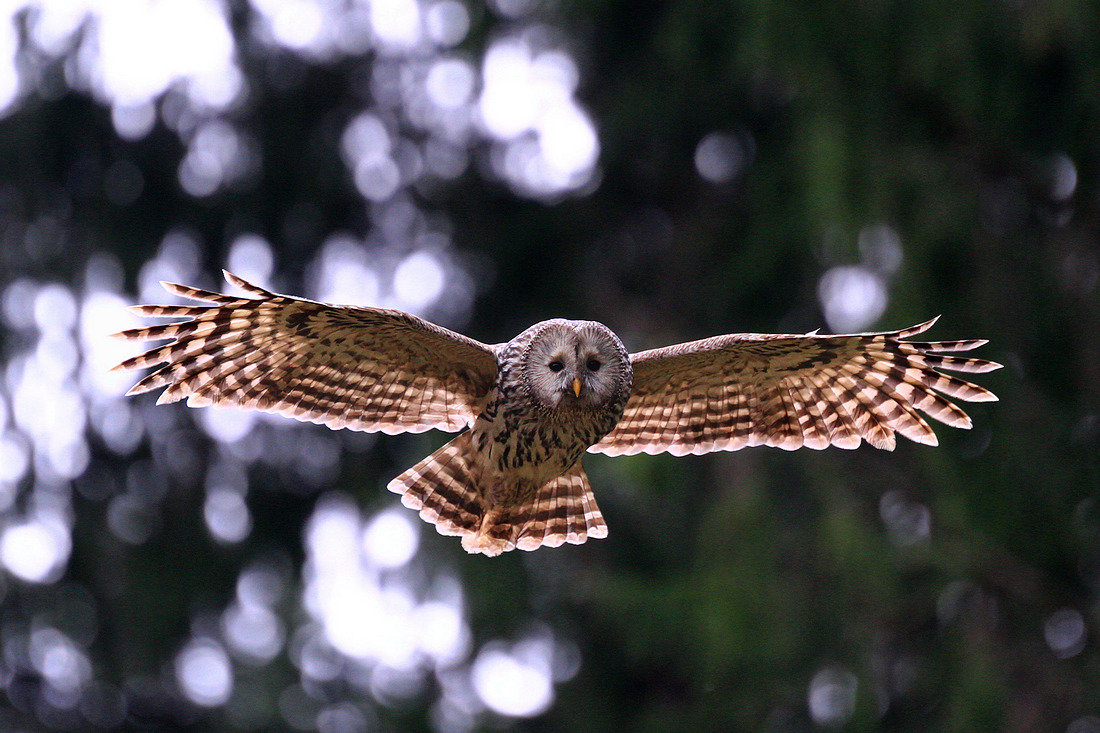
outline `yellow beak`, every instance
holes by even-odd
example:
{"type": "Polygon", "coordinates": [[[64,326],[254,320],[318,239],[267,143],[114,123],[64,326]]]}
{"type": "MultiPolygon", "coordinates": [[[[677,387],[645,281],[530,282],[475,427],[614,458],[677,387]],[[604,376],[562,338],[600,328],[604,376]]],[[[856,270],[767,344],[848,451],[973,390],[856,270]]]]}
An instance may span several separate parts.
{"type": "Polygon", "coordinates": [[[576,396],[579,398],[581,390],[581,383],[578,377],[573,379],[572,386],[573,390],[576,396]]]}

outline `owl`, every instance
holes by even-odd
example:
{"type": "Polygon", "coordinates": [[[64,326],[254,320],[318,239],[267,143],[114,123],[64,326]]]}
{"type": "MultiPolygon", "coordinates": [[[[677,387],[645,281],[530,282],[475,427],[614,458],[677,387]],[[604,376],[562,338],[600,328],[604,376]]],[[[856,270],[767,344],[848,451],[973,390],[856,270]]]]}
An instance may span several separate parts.
{"type": "Polygon", "coordinates": [[[608,531],[581,463],[584,451],[618,455],[667,452],[680,456],[766,444],[784,449],[837,447],[855,449],[863,439],[879,449],[893,450],[897,434],[927,445],[937,445],[937,437],[919,412],[954,427],[971,428],[969,416],[948,398],[974,402],[997,400],[991,392],[944,371],[983,373],[1001,367],[995,362],[951,355],[984,345],[984,340],[921,342],[905,340],[929,329],[936,320],[893,332],[832,335],[731,334],[630,354],[610,328],[593,321],[548,320],[532,326],[505,344],[487,345],[404,312],[378,308],[329,305],[266,291],[225,271],[225,278],[252,297],[236,297],[165,282],[167,291],[207,306],[134,306],[142,316],[174,318],[176,322],[123,331],[115,336],[131,340],[169,342],[119,364],[116,369],[159,367],[132,387],[130,395],[165,387],[157,404],[186,399],[190,406],[221,404],[249,407],[339,428],[394,434],[438,429],[459,434],[387,485],[442,534],[460,536],[465,551],[493,556],[516,548],[527,550],[605,537],[608,531]]]}

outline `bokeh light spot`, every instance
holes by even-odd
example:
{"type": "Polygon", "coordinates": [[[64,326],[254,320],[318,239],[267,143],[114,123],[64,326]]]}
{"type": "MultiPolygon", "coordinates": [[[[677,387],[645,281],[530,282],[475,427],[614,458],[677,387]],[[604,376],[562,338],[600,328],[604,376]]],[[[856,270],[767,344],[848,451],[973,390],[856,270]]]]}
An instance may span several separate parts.
{"type": "Polygon", "coordinates": [[[808,703],[812,719],[820,726],[837,727],[844,725],[851,717],[855,709],[858,680],[855,675],[846,669],[839,667],[827,667],[818,671],[813,677],[809,686],[808,703]]]}
{"type": "Polygon", "coordinates": [[[414,525],[405,512],[386,511],[379,514],[366,524],[362,541],[363,549],[373,565],[382,568],[393,568],[405,565],[415,555],[419,542],[418,528],[414,525]]]}
{"type": "Polygon", "coordinates": [[[715,133],[707,134],[697,145],[694,158],[696,169],[700,176],[709,182],[718,184],[730,182],[740,174],[746,165],[747,159],[745,152],[737,138],[729,133],[715,133]]]}
{"type": "Polygon", "coordinates": [[[176,676],[181,689],[188,699],[200,706],[213,707],[225,704],[229,699],[233,686],[233,680],[229,659],[223,648],[214,641],[207,639],[196,639],[188,644],[177,656],[175,666],[176,676]]]}
{"type": "Polygon", "coordinates": [[[208,491],[204,507],[204,517],[210,533],[218,540],[225,543],[237,543],[246,538],[252,529],[251,515],[241,493],[233,489],[217,488],[208,491]]]}
{"type": "Polygon", "coordinates": [[[278,654],[282,647],[285,634],[282,624],[277,616],[268,608],[258,605],[243,605],[233,604],[224,612],[222,619],[222,623],[226,639],[233,651],[239,654],[247,661],[254,664],[261,664],[269,662],[278,654]]]}
{"type": "Polygon", "coordinates": [[[425,26],[428,34],[432,41],[442,46],[449,47],[456,45],[464,39],[468,32],[470,23],[469,12],[464,4],[455,0],[445,0],[429,5],[425,15],[425,26]]]}
{"type": "Polygon", "coordinates": [[[1062,608],[1052,613],[1044,620],[1043,629],[1044,638],[1054,654],[1060,658],[1067,658],[1078,655],[1084,648],[1086,641],[1086,628],[1084,618],[1080,612],[1072,608],[1062,608]]]}
{"type": "Polygon", "coordinates": [[[261,236],[254,234],[244,234],[234,239],[230,246],[227,261],[227,269],[231,272],[248,281],[264,287],[269,286],[274,267],[274,254],[270,243],[261,236]]]}
{"type": "Polygon", "coordinates": [[[415,312],[424,309],[438,299],[443,290],[445,282],[445,271],[438,259],[429,252],[419,251],[410,255],[399,264],[394,273],[394,294],[401,308],[415,312]]]}
{"type": "Polygon", "coordinates": [[[0,560],[11,573],[24,580],[39,583],[52,581],[68,558],[71,546],[68,530],[55,520],[33,519],[5,527],[0,535],[0,560]]]}
{"type": "Polygon", "coordinates": [[[887,305],[887,295],[885,282],[879,274],[863,266],[838,266],[827,271],[820,280],[818,292],[826,321],[832,331],[839,333],[857,332],[869,327],[884,313],[887,305]]]}
{"type": "Polygon", "coordinates": [[[429,70],[426,79],[426,90],[433,103],[446,110],[450,110],[460,107],[468,102],[472,94],[475,81],[475,71],[468,62],[458,59],[441,59],[433,64],[429,70]]]}
{"type": "Polygon", "coordinates": [[[553,700],[553,690],[549,676],[546,671],[516,658],[502,649],[490,647],[481,651],[472,666],[471,677],[474,688],[484,704],[496,713],[518,718],[535,716],[547,710],[553,700]]]}

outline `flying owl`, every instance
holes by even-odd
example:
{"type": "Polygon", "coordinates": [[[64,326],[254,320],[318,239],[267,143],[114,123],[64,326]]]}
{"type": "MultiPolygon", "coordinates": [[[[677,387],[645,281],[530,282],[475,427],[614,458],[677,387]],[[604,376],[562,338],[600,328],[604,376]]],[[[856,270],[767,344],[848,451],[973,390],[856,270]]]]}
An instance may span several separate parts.
{"type": "Polygon", "coordinates": [[[387,485],[443,535],[459,535],[466,551],[492,556],[517,548],[527,550],[606,537],[607,531],[580,460],[585,450],[613,455],[668,452],[679,456],[765,444],[785,449],[856,448],[863,439],[879,449],[893,450],[896,432],[919,443],[936,446],[938,438],[917,410],[954,427],[971,428],[969,416],[946,397],[975,402],[997,400],[990,391],[941,371],[983,373],[1002,366],[991,361],[948,355],[980,347],[985,340],[918,342],[903,340],[928,330],[937,319],[900,331],[846,335],[731,334],[630,354],[610,328],[593,321],[548,320],[532,326],[507,343],[489,346],[404,312],[378,308],[330,305],[272,293],[225,272],[226,279],[253,297],[236,297],[165,282],[167,291],[208,306],[134,306],[139,315],[188,320],[120,332],[120,339],[171,341],[117,365],[116,370],[161,366],[136,384],[128,395],[164,387],[157,404],[186,399],[190,406],[221,404],[249,407],[337,428],[394,433],[439,429],[460,434],[387,485]]]}

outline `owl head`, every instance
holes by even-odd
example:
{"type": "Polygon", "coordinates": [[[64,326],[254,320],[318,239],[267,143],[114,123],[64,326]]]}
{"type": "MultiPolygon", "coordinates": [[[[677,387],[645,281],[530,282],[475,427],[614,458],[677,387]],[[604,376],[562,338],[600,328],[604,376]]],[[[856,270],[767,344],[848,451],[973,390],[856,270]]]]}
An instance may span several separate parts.
{"type": "Polygon", "coordinates": [[[633,373],[627,352],[620,341],[611,330],[599,322],[556,319],[537,324],[520,337],[529,336],[522,362],[522,382],[527,391],[544,407],[551,409],[599,409],[625,402],[631,389],[633,373]]]}

